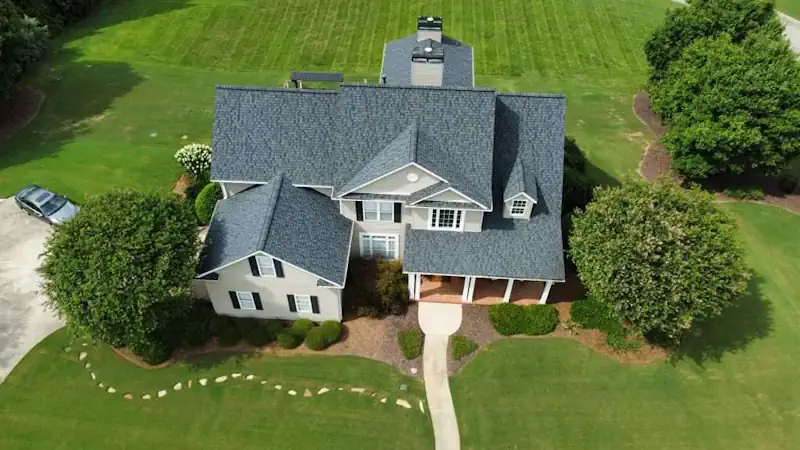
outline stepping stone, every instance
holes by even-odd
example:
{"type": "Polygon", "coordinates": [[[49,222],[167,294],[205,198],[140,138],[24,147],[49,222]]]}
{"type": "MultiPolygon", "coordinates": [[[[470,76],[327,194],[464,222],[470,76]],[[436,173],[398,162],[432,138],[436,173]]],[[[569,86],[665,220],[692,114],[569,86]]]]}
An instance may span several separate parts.
{"type": "Polygon", "coordinates": [[[259,384],[265,385],[267,382],[268,381],[264,380],[259,384]]]}
{"type": "Polygon", "coordinates": [[[329,392],[329,389],[324,387],[320,389],[317,394],[320,395],[329,392]]]}
{"type": "Polygon", "coordinates": [[[152,132],[151,134],[150,132],[150,137],[153,138],[157,137],[158,135],[158,133],[156,132],[152,132]]]}
{"type": "Polygon", "coordinates": [[[404,407],[404,408],[411,409],[411,406],[409,402],[405,400],[401,399],[399,399],[396,401],[396,405],[404,407]]]}
{"type": "Polygon", "coordinates": [[[179,382],[173,386],[173,390],[178,391],[180,391],[182,388],[182,383],[179,382]]]}
{"type": "Polygon", "coordinates": [[[82,346],[84,347],[88,346],[88,344],[84,342],[83,344],[82,342],[82,346]]]}
{"type": "Polygon", "coordinates": [[[245,380],[253,380],[254,378],[254,376],[252,375],[247,375],[245,378],[245,380]]]}
{"type": "Polygon", "coordinates": [[[93,372],[91,372],[90,375],[92,379],[92,380],[96,380],[96,374],[93,372]]]}
{"type": "Polygon", "coordinates": [[[208,378],[203,378],[199,380],[199,382],[201,386],[206,386],[208,380],[206,379],[208,378]]]}
{"type": "Polygon", "coordinates": [[[98,382],[98,387],[104,389],[105,389],[105,387],[104,383],[100,382],[99,384],[98,382]]]}
{"type": "Polygon", "coordinates": [[[337,389],[340,391],[341,391],[344,389],[341,387],[337,389]]]}
{"type": "Polygon", "coordinates": [[[289,395],[294,396],[298,393],[297,392],[293,390],[289,390],[288,393],[289,395]]]}
{"type": "Polygon", "coordinates": [[[305,389],[303,396],[306,397],[311,397],[313,396],[312,392],[308,389],[305,389]]]}
{"type": "Polygon", "coordinates": [[[387,402],[387,398],[382,398],[380,401],[380,402],[385,404],[387,402]]]}
{"type": "Polygon", "coordinates": [[[184,135],[180,138],[184,140],[188,139],[188,135],[184,135]]]}
{"type": "Polygon", "coordinates": [[[370,395],[372,396],[370,397],[374,397],[378,394],[374,393],[370,395]]]}
{"type": "Polygon", "coordinates": [[[401,391],[407,391],[408,389],[408,385],[406,384],[401,384],[399,388],[400,388],[401,391]]]}
{"type": "Polygon", "coordinates": [[[350,391],[356,393],[363,393],[365,392],[365,388],[351,388],[350,391]]]}
{"type": "Polygon", "coordinates": [[[107,393],[112,394],[116,393],[116,389],[112,387],[110,387],[107,389],[107,393]]]}
{"type": "Polygon", "coordinates": [[[240,377],[243,375],[240,373],[233,373],[232,372],[231,377],[235,379],[240,377]]]}
{"type": "Polygon", "coordinates": [[[73,349],[72,348],[71,346],[68,346],[64,347],[64,352],[68,353],[69,352],[73,349]]]}
{"type": "Polygon", "coordinates": [[[167,395],[167,391],[165,390],[160,390],[157,395],[158,395],[159,398],[161,398],[167,395]]]}
{"type": "Polygon", "coordinates": [[[282,386],[280,385],[276,385],[273,387],[277,390],[281,390],[282,388],[282,386]]]}
{"type": "Polygon", "coordinates": [[[215,382],[217,383],[221,383],[227,380],[229,378],[226,376],[222,376],[215,378],[215,382]]]}
{"type": "Polygon", "coordinates": [[[79,361],[83,361],[88,355],[87,352],[81,352],[79,355],[79,361]]]}
{"type": "Polygon", "coordinates": [[[89,369],[91,367],[91,363],[89,362],[87,362],[84,367],[87,369],[89,369]]]}
{"type": "Polygon", "coordinates": [[[147,394],[146,394],[142,396],[142,399],[145,400],[149,400],[151,399],[151,395],[147,394]]]}
{"type": "Polygon", "coordinates": [[[128,393],[127,393],[123,395],[123,398],[127,400],[132,400],[133,398],[132,394],[128,393]]]}
{"type": "Polygon", "coordinates": [[[418,373],[418,369],[414,367],[413,366],[410,370],[410,373],[416,375],[418,373]]]}
{"type": "Polygon", "coordinates": [[[189,380],[188,383],[188,388],[191,389],[192,387],[192,385],[193,381],[191,380],[189,380]]]}
{"type": "Polygon", "coordinates": [[[422,400],[420,400],[419,403],[419,408],[423,414],[425,414],[425,410],[424,405],[422,400]]]}

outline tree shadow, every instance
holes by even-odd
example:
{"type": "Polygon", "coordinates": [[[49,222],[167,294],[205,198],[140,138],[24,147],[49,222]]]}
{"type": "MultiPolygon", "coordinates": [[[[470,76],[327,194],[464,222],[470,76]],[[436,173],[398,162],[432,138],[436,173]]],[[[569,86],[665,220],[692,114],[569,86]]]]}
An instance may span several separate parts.
{"type": "Polygon", "coordinates": [[[223,350],[210,353],[195,355],[187,357],[180,362],[186,365],[193,371],[202,371],[209,370],[224,364],[231,364],[235,367],[243,367],[245,363],[260,356],[257,352],[249,351],[238,351],[232,349],[228,351],[223,350]]]}
{"type": "Polygon", "coordinates": [[[719,316],[698,324],[684,338],[681,344],[673,354],[673,362],[687,358],[692,360],[701,367],[708,361],[719,362],[727,354],[732,354],[745,350],[754,341],[768,337],[773,329],[773,308],[771,302],[764,297],[761,289],[763,278],[755,274],[748,283],[747,292],[737,300],[719,316]]]}

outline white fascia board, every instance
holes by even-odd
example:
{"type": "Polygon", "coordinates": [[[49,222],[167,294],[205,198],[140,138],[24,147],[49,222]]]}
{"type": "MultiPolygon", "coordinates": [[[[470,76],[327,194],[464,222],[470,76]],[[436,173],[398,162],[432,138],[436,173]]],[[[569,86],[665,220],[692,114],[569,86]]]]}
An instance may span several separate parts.
{"type": "Polygon", "coordinates": [[[534,203],[534,204],[538,203],[536,200],[526,193],[525,192],[521,192],[519,193],[514,195],[504,200],[504,203],[507,202],[511,201],[521,196],[523,196],[534,203]]]}
{"type": "Polygon", "coordinates": [[[416,205],[416,204],[425,200],[436,196],[447,191],[452,191],[452,190],[449,186],[441,190],[425,197],[418,200],[412,203],[409,204],[411,205],[416,205]]]}
{"type": "Polygon", "coordinates": [[[349,244],[348,242],[347,259],[345,269],[345,278],[344,282],[341,287],[343,289],[346,284],[347,277],[349,269],[350,253],[351,255],[352,245],[353,239],[355,226],[355,222],[352,222],[351,228],[350,239],[349,244]]]}
{"type": "Polygon", "coordinates": [[[268,184],[268,182],[266,181],[255,181],[233,180],[225,180],[213,179],[210,181],[220,183],[232,183],[253,184],[268,184]]]}
{"type": "Polygon", "coordinates": [[[410,162],[396,169],[382,175],[363,184],[345,192],[340,193],[337,198],[340,198],[346,195],[356,191],[373,183],[392,175],[402,170],[412,166],[417,168],[425,172],[433,177],[438,179],[443,182],[447,183],[447,181],[443,178],[414,162],[410,162]]]}
{"type": "Polygon", "coordinates": [[[445,274],[441,273],[425,272],[419,271],[411,272],[404,270],[403,271],[404,274],[414,273],[422,275],[447,276],[452,277],[464,277],[462,278],[471,277],[477,278],[496,279],[501,279],[506,280],[511,279],[525,281],[534,281],[543,282],[562,283],[566,281],[564,280],[541,279],[535,278],[507,277],[494,275],[457,274],[445,274]]]}
{"type": "Polygon", "coordinates": [[[441,191],[423,198],[411,204],[414,205],[425,200],[433,197],[447,191],[450,191],[479,206],[484,210],[488,210],[489,208],[479,202],[478,202],[461,192],[451,186],[449,186],[441,191]]]}

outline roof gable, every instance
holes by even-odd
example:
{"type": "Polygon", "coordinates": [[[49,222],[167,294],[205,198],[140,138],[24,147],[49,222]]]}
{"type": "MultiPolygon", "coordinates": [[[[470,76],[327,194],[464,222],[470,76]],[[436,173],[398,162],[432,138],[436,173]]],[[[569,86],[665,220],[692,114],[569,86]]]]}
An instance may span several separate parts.
{"type": "Polygon", "coordinates": [[[521,194],[523,194],[536,203],[538,195],[535,180],[535,174],[533,170],[526,171],[521,154],[516,159],[513,165],[507,181],[503,196],[505,202],[509,201],[521,194]]]}

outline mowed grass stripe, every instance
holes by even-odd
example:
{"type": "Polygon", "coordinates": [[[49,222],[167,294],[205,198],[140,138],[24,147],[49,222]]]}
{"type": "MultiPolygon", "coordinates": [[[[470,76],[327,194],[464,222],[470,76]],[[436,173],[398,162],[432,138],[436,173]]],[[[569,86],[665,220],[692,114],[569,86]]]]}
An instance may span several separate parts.
{"type": "Polygon", "coordinates": [[[185,22],[183,27],[188,38],[178,47],[181,55],[179,60],[181,65],[192,66],[192,62],[195,56],[197,46],[201,45],[207,35],[207,31],[210,23],[215,23],[214,13],[215,7],[199,7],[193,9],[193,13],[189,15],[190,19],[185,22]]]}
{"type": "Polygon", "coordinates": [[[631,35],[631,31],[629,26],[625,19],[625,14],[622,13],[615,2],[610,2],[605,4],[605,11],[609,18],[609,23],[615,32],[616,37],[615,41],[618,45],[626,61],[628,68],[632,71],[636,71],[640,66],[636,60],[638,56],[641,52],[631,35]]]}
{"type": "Polygon", "coordinates": [[[497,23],[498,28],[502,31],[502,38],[504,42],[501,53],[505,61],[507,61],[508,67],[507,73],[511,75],[520,76],[524,70],[524,62],[528,57],[527,52],[520,52],[520,46],[517,40],[515,31],[510,27],[514,24],[511,17],[512,13],[508,10],[509,4],[506,2],[494,2],[497,15],[500,19],[497,23]]]}
{"type": "Polygon", "coordinates": [[[285,57],[285,52],[291,50],[286,44],[287,39],[290,35],[290,30],[294,24],[292,23],[295,13],[294,5],[288,4],[282,8],[281,21],[276,24],[271,24],[275,27],[275,32],[270,38],[265,49],[261,69],[275,67],[285,67],[285,61],[280,60],[285,57]],[[278,64],[283,63],[283,65],[278,64]]]}
{"type": "Polygon", "coordinates": [[[571,0],[571,10],[574,10],[575,26],[576,33],[579,33],[586,65],[593,71],[597,71],[607,75],[609,74],[608,56],[604,54],[603,47],[598,39],[598,35],[602,34],[601,30],[596,29],[591,20],[592,10],[591,5],[587,5],[583,4],[582,0],[571,0]]]}
{"type": "Polygon", "coordinates": [[[559,51],[564,48],[564,39],[552,13],[548,14],[548,0],[534,2],[538,7],[534,15],[542,22],[542,32],[547,37],[548,43],[548,50],[547,57],[551,64],[556,70],[559,76],[564,76],[569,70],[569,55],[559,51]]]}
{"type": "Polygon", "coordinates": [[[245,32],[249,34],[256,30],[260,30],[262,21],[266,15],[263,9],[259,8],[250,12],[246,25],[241,31],[240,37],[231,53],[231,66],[237,61],[241,61],[242,68],[248,70],[258,70],[259,66],[254,63],[253,58],[256,52],[255,51],[263,38],[260,34],[253,39],[247,39],[245,32]]]}
{"type": "Polygon", "coordinates": [[[213,28],[211,38],[205,41],[201,51],[203,67],[215,69],[223,69],[230,66],[230,54],[233,47],[236,43],[239,36],[239,31],[244,21],[247,14],[252,11],[250,8],[244,8],[236,7],[220,8],[218,19],[213,28]]]}
{"type": "Polygon", "coordinates": [[[514,37],[516,46],[511,49],[513,55],[520,54],[524,54],[525,58],[519,58],[521,63],[520,68],[523,73],[536,70],[538,57],[533,47],[532,37],[530,36],[526,20],[525,10],[526,8],[525,2],[518,0],[510,0],[508,16],[511,31],[514,37]]]}

